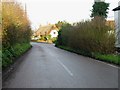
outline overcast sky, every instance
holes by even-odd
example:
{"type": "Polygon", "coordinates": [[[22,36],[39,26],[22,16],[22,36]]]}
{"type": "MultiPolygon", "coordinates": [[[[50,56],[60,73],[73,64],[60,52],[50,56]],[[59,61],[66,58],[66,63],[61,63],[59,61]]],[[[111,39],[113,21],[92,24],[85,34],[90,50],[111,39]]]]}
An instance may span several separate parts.
{"type": "MultiPolygon", "coordinates": [[[[64,20],[70,22],[70,23],[74,22],[78,22],[82,20],[85,20],[90,19],[91,11],[89,10],[92,10],[92,5],[94,4],[94,0],[17,0],[20,2],[24,5],[26,2],[27,8],[27,13],[31,22],[32,26],[33,29],[38,28],[39,24],[44,25],[48,23],[53,23],[53,24],[59,21],[63,21],[64,20]]],[[[108,18],[111,19],[115,18],[114,17],[114,11],[113,13],[112,9],[118,6],[118,1],[120,0],[104,0],[108,3],[110,3],[108,18]]]]}

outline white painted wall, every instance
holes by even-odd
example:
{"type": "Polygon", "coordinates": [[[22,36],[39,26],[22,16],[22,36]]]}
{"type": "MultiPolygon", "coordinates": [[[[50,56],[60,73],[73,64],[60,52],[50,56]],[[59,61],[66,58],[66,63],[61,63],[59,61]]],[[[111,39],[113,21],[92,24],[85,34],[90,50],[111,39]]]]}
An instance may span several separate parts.
{"type": "MultiPolygon", "coordinates": [[[[119,11],[115,11],[115,14],[114,14],[116,26],[115,25],[116,29],[116,41],[115,46],[120,48],[120,9],[119,11]]],[[[118,4],[120,7],[120,2],[118,4]]]]}
{"type": "Polygon", "coordinates": [[[58,31],[56,30],[52,30],[50,33],[51,37],[53,38],[58,36],[58,31]]]}

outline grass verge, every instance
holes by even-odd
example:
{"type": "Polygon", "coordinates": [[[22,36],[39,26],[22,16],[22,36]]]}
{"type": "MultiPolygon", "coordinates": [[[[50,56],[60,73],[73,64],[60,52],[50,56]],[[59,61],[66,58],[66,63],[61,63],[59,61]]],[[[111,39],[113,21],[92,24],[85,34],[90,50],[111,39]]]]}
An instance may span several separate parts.
{"type": "Polygon", "coordinates": [[[72,52],[85,56],[93,58],[97,60],[103,61],[106,62],[117,65],[120,65],[120,55],[106,54],[108,55],[97,53],[95,53],[91,52],[93,53],[83,51],[81,50],[76,50],[69,47],[61,46],[56,46],[59,48],[72,52]]]}
{"type": "Polygon", "coordinates": [[[24,43],[20,44],[17,44],[9,48],[3,49],[2,52],[2,69],[4,70],[5,69],[15,62],[15,59],[19,57],[24,54],[27,50],[31,48],[31,45],[28,43],[24,43]]]}

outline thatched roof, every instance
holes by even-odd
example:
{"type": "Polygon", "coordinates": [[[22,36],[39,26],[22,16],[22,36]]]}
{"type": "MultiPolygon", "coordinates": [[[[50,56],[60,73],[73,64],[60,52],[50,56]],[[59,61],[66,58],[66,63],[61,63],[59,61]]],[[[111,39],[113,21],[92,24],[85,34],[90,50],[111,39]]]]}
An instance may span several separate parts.
{"type": "Polygon", "coordinates": [[[36,36],[41,35],[48,35],[51,31],[52,30],[58,30],[58,28],[54,25],[48,25],[46,26],[41,26],[35,33],[36,36]]]}

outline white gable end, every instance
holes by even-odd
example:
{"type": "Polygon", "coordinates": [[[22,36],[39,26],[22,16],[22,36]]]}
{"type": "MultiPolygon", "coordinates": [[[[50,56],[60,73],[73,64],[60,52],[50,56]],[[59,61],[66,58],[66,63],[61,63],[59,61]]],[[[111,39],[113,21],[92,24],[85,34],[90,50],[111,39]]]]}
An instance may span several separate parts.
{"type": "Polygon", "coordinates": [[[59,36],[58,35],[58,31],[56,30],[51,30],[50,34],[52,38],[59,36]]]}

